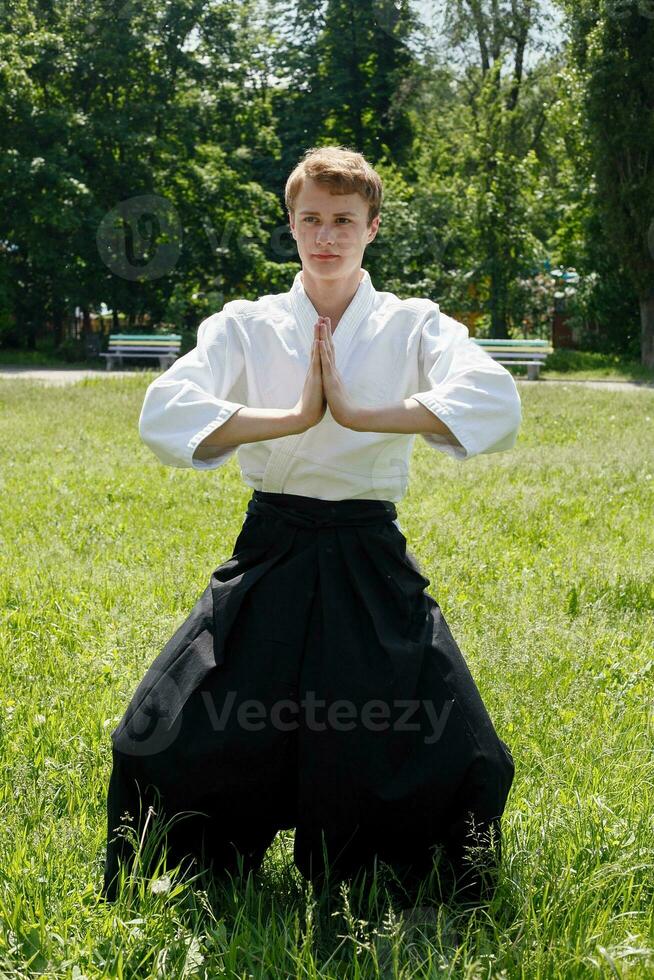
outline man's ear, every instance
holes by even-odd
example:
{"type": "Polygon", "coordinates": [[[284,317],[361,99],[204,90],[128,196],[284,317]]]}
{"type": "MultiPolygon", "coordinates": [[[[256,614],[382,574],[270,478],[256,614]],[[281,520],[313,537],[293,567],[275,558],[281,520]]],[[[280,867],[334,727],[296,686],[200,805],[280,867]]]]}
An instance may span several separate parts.
{"type": "Polygon", "coordinates": [[[381,222],[381,215],[378,215],[372,222],[370,234],[373,237],[369,237],[368,243],[372,242],[376,236],[381,222]]]}

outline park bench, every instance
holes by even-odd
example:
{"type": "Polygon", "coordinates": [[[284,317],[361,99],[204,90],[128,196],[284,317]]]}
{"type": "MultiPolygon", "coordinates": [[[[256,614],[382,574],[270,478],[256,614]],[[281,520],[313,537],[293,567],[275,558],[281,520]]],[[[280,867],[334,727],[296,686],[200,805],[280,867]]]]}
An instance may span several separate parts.
{"type": "Polygon", "coordinates": [[[108,345],[108,351],[99,355],[106,358],[106,369],[111,370],[116,360],[121,367],[123,358],[155,358],[162,369],[169,367],[179,355],[182,340],[181,335],[173,334],[110,334],[108,345]]]}
{"type": "Polygon", "coordinates": [[[540,369],[549,354],[553,353],[553,348],[546,340],[509,339],[471,338],[480,346],[487,351],[492,358],[505,365],[519,364],[528,366],[528,380],[538,380],[540,369]]]}

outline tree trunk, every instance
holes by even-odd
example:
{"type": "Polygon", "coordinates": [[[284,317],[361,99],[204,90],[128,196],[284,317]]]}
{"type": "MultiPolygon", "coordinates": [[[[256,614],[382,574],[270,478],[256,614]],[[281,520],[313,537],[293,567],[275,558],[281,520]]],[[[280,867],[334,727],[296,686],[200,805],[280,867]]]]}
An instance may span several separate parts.
{"type": "Polygon", "coordinates": [[[506,309],[506,293],[504,272],[499,255],[499,246],[496,238],[493,234],[489,242],[490,293],[489,304],[491,318],[489,335],[490,339],[507,339],[506,309]]]}
{"type": "Polygon", "coordinates": [[[26,323],[26,329],[27,349],[31,351],[36,350],[37,330],[37,325],[34,313],[33,313],[28,316],[26,323]]]}
{"type": "Polygon", "coordinates": [[[52,317],[53,321],[53,340],[55,349],[59,347],[62,342],[64,334],[64,316],[62,308],[57,305],[54,306],[52,317]]]}
{"type": "Polygon", "coordinates": [[[492,278],[491,285],[491,295],[490,304],[491,320],[489,336],[492,339],[508,339],[507,320],[507,310],[506,293],[503,278],[501,273],[496,267],[496,271],[492,278]]]}
{"type": "Polygon", "coordinates": [[[502,330],[500,308],[499,310],[498,278],[496,270],[496,265],[494,262],[494,268],[491,273],[489,306],[490,310],[490,324],[489,337],[497,339],[503,336],[502,330]]]}
{"type": "Polygon", "coordinates": [[[650,369],[654,369],[654,289],[647,293],[641,294],[639,298],[641,322],[641,361],[644,366],[650,369]]]}

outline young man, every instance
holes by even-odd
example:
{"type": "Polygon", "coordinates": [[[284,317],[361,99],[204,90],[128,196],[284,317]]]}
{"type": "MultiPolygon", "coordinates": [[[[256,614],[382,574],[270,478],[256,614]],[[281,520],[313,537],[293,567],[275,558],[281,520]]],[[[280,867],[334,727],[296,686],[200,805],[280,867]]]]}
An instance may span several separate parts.
{"type": "MultiPolygon", "coordinates": [[[[360,267],[365,247],[375,239],[381,218],[379,214],[370,219],[371,206],[358,192],[334,194],[326,183],[307,176],[303,181],[290,212],[290,224],[304,269],[299,277],[306,296],[317,312],[309,373],[298,403],[280,417],[273,409],[238,408],[231,418],[203,440],[194,455],[195,460],[214,457],[216,447],[225,445],[225,440],[233,440],[235,446],[246,442],[305,431],[321,420],[326,403],[336,424],[353,430],[407,433],[436,433],[453,445],[461,447],[461,443],[439,417],[414,398],[379,407],[373,411],[355,403],[339,375],[333,336],[341,318],[350,305],[366,272],[360,267]]],[[[384,389],[386,378],[378,377],[380,390],[384,389]]],[[[278,373],[282,374],[284,366],[280,364],[278,373]]]]}
{"type": "Polygon", "coordinates": [[[253,491],[231,558],[217,568],[194,608],[148,670],[112,737],[114,762],[108,797],[108,843],[104,894],[114,897],[118,865],[129,852],[116,829],[124,812],[143,827],[145,800],[167,817],[193,811],[168,834],[169,858],[193,860],[216,873],[258,867],[278,829],[295,827],[294,859],[302,874],[318,886],[350,877],[382,860],[413,890],[432,868],[436,850],[442,853],[444,878],[476,900],[490,894],[500,857],[500,820],[515,771],[510,750],[496,733],[469,670],[398,524],[396,505],[407,488],[411,447],[418,432],[432,448],[461,461],[513,447],[521,421],[520,399],[512,375],[469,339],[467,329],[426,299],[404,299],[375,289],[360,261],[381,224],[382,180],[360,154],[337,147],[309,151],[286,182],[286,202],[302,265],[289,292],[232,302],[200,324],[197,345],[148,386],[138,424],[141,437],[164,465],[216,470],[237,452],[243,478],[253,491]],[[491,860],[470,862],[470,847],[481,847],[491,860]]]}

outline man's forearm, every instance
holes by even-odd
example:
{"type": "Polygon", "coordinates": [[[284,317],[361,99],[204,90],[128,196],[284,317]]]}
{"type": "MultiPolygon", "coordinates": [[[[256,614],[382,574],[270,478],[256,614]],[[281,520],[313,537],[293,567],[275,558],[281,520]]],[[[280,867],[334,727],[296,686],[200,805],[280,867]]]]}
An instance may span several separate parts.
{"type": "Polygon", "coordinates": [[[275,409],[243,407],[234,412],[230,418],[211,433],[199,444],[194,453],[194,458],[202,460],[216,455],[216,450],[240,445],[246,443],[276,438],[305,431],[306,427],[298,414],[293,409],[275,409]]]}
{"type": "Polygon", "coordinates": [[[351,428],[357,431],[394,432],[401,433],[433,433],[445,436],[454,445],[462,445],[450,429],[433,413],[413,397],[402,401],[377,408],[359,408],[351,428]]]}

